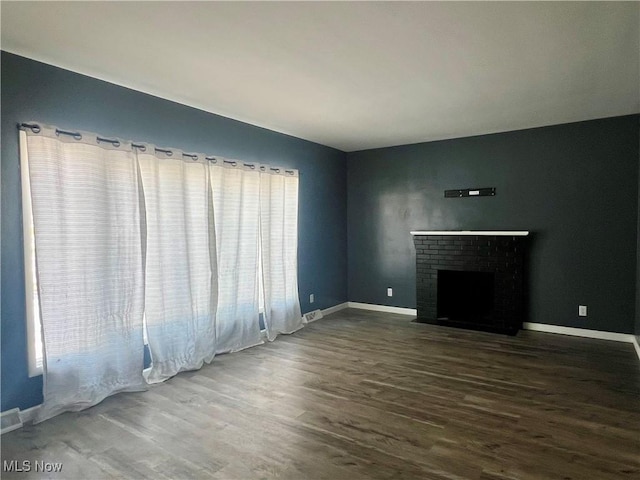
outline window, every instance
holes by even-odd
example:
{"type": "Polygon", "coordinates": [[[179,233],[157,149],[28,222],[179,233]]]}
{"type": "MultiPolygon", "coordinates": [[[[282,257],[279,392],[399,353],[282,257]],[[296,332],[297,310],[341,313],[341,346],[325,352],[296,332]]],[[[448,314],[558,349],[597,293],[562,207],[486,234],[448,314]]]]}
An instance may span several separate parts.
{"type": "MultiPolygon", "coordinates": [[[[297,291],[297,237],[298,171],[207,157],[164,149],[146,150],[146,146],[101,137],[88,132],[79,133],[33,124],[28,132],[20,130],[20,162],[22,191],[25,288],[29,376],[42,375],[45,352],[48,370],[69,360],[69,370],[88,376],[73,354],[77,350],[96,356],[103,350],[85,347],[85,341],[97,342],[105,336],[83,337],[90,318],[101,328],[111,328],[111,319],[94,313],[102,304],[85,300],[99,294],[110,295],[105,301],[118,303],[120,294],[138,298],[138,268],[146,267],[146,287],[143,291],[140,331],[154,362],[161,365],[158,333],[155,352],[150,327],[170,320],[173,326],[189,321],[206,328],[206,311],[193,315],[194,295],[185,295],[180,280],[188,275],[187,284],[215,304],[215,329],[195,338],[207,343],[205,360],[216,353],[236,351],[262,342],[261,328],[272,341],[279,333],[291,333],[303,326],[297,291]],[[166,239],[178,224],[187,226],[176,229],[181,240],[185,231],[193,231],[183,247],[185,259],[179,259],[171,252],[172,263],[166,261],[166,239]],[[112,261],[114,246],[122,232],[133,256],[142,255],[145,261],[112,261]],[[147,221],[145,235],[138,231],[139,192],[143,195],[147,221]],[[122,174],[135,183],[135,164],[144,184],[142,191],[118,180],[122,174]],[[118,289],[103,288],[105,278],[133,278],[131,285],[117,281],[118,289]],[[210,279],[214,273],[218,297],[211,297],[212,289],[203,283],[202,278],[210,279]],[[166,292],[175,293],[178,310],[169,312],[166,292]],[[100,212],[125,212],[129,217],[106,220],[100,212]],[[87,235],[95,226],[86,219],[100,219],[101,235],[87,235]],[[70,334],[77,334],[74,351],[68,351],[70,334]],[[138,233],[147,243],[139,253],[138,233]],[[216,254],[215,272],[206,270],[216,254]],[[166,275],[170,264],[180,275],[166,275]],[[154,171],[162,167],[162,185],[154,171]],[[92,183],[75,181],[86,174],[92,183]],[[119,175],[104,175],[104,169],[112,169],[119,175]],[[212,230],[215,245],[205,240],[212,230]],[[88,237],[97,245],[89,248],[86,243],[88,237]],[[129,229],[111,228],[121,222],[129,229]],[[78,328],[69,325],[70,314],[78,328]],[[63,184],[51,172],[62,175],[63,184]],[[206,213],[213,207],[218,215],[206,213]],[[191,182],[180,180],[188,174],[191,182]],[[149,288],[151,278],[158,280],[149,288]]],[[[181,369],[203,364],[199,358],[181,369]]],[[[178,328],[186,336],[194,328],[178,328]]],[[[208,302],[195,302],[205,310],[208,302]]],[[[174,348],[175,334],[167,345],[174,348]]],[[[108,330],[115,335],[121,333],[115,329],[108,330]]]]}
{"type": "Polygon", "coordinates": [[[35,258],[35,241],[31,200],[28,157],[26,145],[26,133],[20,130],[20,161],[21,175],[23,222],[24,251],[25,293],[26,303],[25,307],[27,327],[28,351],[28,371],[30,377],[43,374],[43,351],[41,331],[40,312],[38,297],[37,280],[35,258]]]}

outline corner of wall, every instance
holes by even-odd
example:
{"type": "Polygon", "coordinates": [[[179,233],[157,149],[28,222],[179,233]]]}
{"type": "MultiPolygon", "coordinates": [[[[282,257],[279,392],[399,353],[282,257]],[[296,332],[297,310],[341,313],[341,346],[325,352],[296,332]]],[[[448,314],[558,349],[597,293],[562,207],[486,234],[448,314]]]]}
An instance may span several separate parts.
{"type": "Polygon", "coordinates": [[[638,192],[637,231],[636,263],[636,299],[635,322],[636,348],[640,358],[640,347],[638,346],[640,343],[640,114],[638,117],[638,156],[638,192]]]}

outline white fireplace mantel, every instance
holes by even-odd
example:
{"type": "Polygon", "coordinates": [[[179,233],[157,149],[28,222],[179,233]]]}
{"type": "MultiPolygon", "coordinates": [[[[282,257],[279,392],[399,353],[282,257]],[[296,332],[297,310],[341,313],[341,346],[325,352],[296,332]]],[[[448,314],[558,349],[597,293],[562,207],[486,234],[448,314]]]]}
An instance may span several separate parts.
{"type": "Polygon", "coordinates": [[[415,236],[420,235],[446,235],[459,236],[463,235],[476,236],[525,236],[529,235],[529,231],[411,231],[410,233],[415,236]]]}

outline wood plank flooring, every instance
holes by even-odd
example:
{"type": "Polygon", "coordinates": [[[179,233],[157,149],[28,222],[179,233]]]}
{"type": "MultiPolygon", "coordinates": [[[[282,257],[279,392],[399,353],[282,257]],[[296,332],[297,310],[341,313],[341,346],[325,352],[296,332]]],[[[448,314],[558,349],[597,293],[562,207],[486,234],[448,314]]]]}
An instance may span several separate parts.
{"type": "Polygon", "coordinates": [[[518,479],[640,479],[640,364],[632,345],[526,331],[512,337],[413,323],[409,317],[350,309],[333,314],[275,342],[221,357],[199,371],[183,373],[145,392],[117,395],[86,411],[66,414],[2,436],[2,461],[31,461],[31,473],[2,473],[2,478],[60,478],[83,479],[119,478],[288,479],[466,479],[489,480],[518,479]],[[35,461],[63,462],[61,473],[35,473],[35,461]]]}

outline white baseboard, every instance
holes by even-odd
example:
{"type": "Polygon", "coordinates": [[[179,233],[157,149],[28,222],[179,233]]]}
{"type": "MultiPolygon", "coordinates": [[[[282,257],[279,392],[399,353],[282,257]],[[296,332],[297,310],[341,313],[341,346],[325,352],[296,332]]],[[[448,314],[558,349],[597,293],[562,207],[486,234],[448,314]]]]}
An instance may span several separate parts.
{"type": "Polygon", "coordinates": [[[0,413],[0,424],[1,422],[0,434],[8,433],[17,429],[21,428],[23,425],[22,421],[20,417],[20,412],[18,408],[14,408],[0,413]]]}
{"type": "Polygon", "coordinates": [[[598,339],[615,341],[627,343],[632,343],[634,340],[634,335],[603,331],[593,330],[578,328],[546,324],[525,322],[523,325],[523,329],[528,330],[567,335],[598,339]]]}
{"type": "Polygon", "coordinates": [[[638,337],[634,336],[632,342],[639,359],[640,359],[640,345],[638,342],[638,337]]]}
{"type": "Polygon", "coordinates": [[[24,410],[20,410],[20,417],[23,424],[31,423],[36,417],[39,409],[41,408],[41,405],[37,405],[24,410]]]}
{"type": "Polygon", "coordinates": [[[345,302],[340,304],[321,310],[322,314],[326,316],[344,309],[349,308],[361,309],[375,311],[415,316],[417,313],[416,309],[389,306],[354,302],[345,302]]]}
{"type": "Polygon", "coordinates": [[[373,304],[354,302],[348,302],[348,307],[351,308],[361,309],[375,311],[398,314],[414,316],[418,315],[416,309],[407,308],[373,304]]]}
{"type": "Polygon", "coordinates": [[[338,311],[348,308],[348,302],[345,302],[322,310],[322,312],[324,316],[329,315],[338,311]]]}
{"type": "Polygon", "coordinates": [[[1,413],[2,417],[13,415],[16,417],[16,421],[2,429],[0,433],[4,434],[17,429],[22,428],[23,425],[33,422],[37,415],[38,411],[41,407],[41,405],[38,405],[22,410],[15,408],[1,413]]]}
{"type": "MultiPolygon", "coordinates": [[[[635,335],[612,332],[593,330],[538,323],[524,322],[523,329],[527,330],[575,336],[597,339],[601,339],[633,344],[640,359],[640,346],[635,335]]],[[[416,316],[418,311],[415,309],[372,304],[353,302],[347,302],[349,308],[361,309],[375,311],[416,316]]]]}

